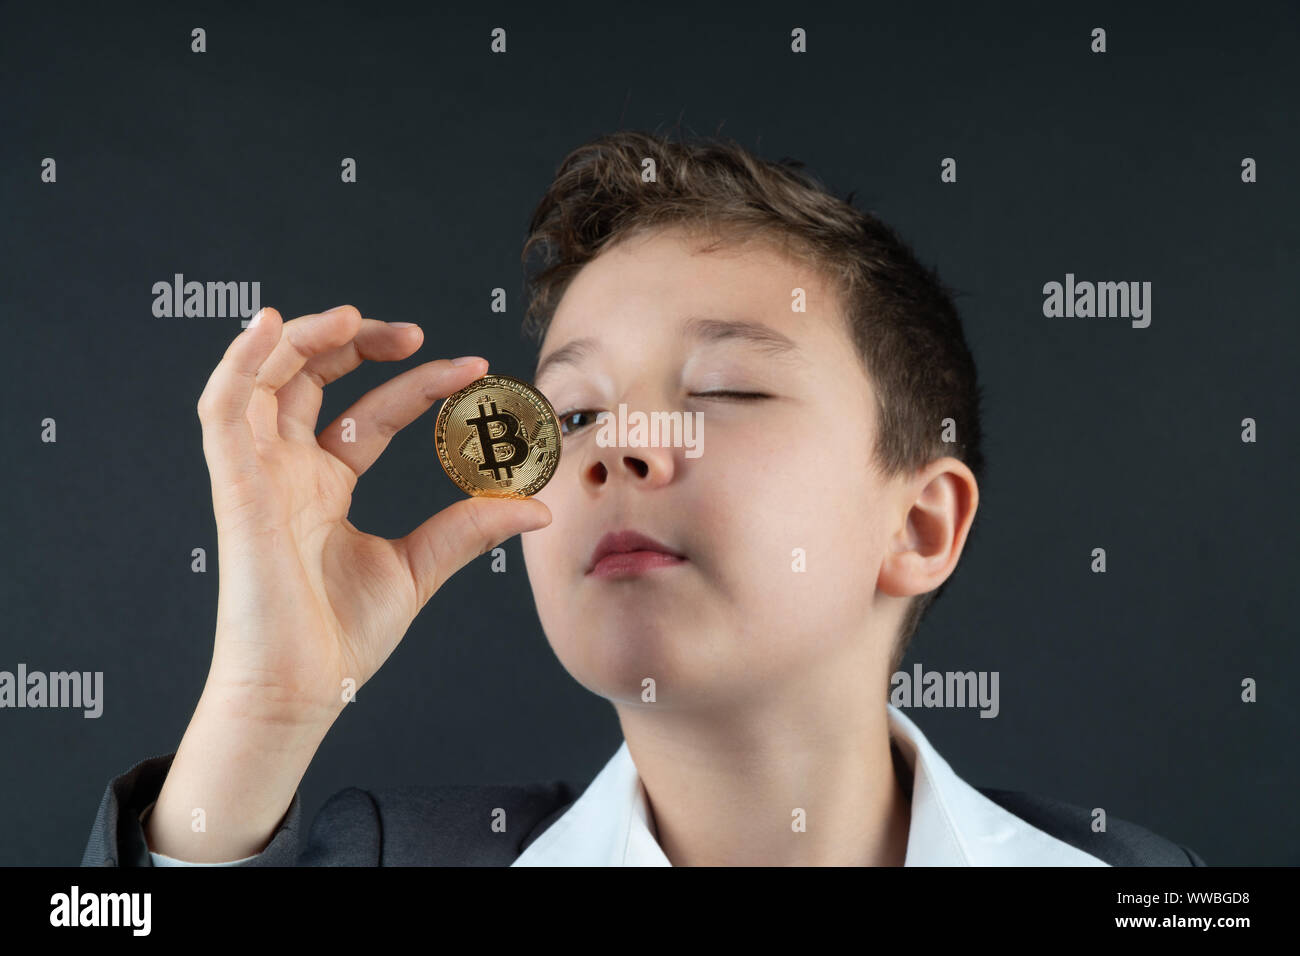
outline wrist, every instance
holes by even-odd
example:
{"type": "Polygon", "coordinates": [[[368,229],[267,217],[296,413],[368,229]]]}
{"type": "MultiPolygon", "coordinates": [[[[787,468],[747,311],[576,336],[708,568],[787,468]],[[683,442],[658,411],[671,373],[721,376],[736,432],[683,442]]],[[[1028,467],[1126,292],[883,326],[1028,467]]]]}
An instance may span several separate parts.
{"type": "Polygon", "coordinates": [[[337,719],[345,705],[341,693],[310,702],[297,698],[290,700],[280,690],[246,686],[233,686],[214,681],[210,678],[203,688],[194,716],[250,736],[283,742],[288,745],[295,740],[305,740],[324,735],[337,719]]]}

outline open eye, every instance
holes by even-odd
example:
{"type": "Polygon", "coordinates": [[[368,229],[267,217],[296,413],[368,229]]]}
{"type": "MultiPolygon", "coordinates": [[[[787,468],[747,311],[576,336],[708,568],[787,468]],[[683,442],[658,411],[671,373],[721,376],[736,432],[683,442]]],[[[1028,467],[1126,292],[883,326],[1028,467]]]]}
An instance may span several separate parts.
{"type": "MultiPolygon", "coordinates": [[[[593,420],[597,413],[592,410],[571,410],[557,416],[560,423],[561,435],[572,433],[568,430],[564,426],[569,419],[582,416],[591,416],[593,420]]],[[[591,423],[589,422],[583,424],[574,426],[573,430],[575,431],[591,423]]]]}

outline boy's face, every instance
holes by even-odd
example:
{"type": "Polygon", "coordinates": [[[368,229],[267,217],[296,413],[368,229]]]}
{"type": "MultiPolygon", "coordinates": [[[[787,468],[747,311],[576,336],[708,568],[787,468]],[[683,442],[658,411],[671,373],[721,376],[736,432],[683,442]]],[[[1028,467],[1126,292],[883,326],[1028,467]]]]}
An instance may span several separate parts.
{"type": "Polygon", "coordinates": [[[656,703],[675,707],[717,707],[826,686],[825,675],[855,668],[854,681],[883,681],[901,608],[876,592],[877,576],[896,528],[897,496],[870,464],[877,422],[872,390],[843,324],[838,297],[819,275],[763,243],[696,253],[699,243],[677,229],[632,238],[606,251],[582,269],[565,291],[541,349],[536,385],[552,402],[566,434],[557,473],[537,496],[553,513],[551,525],[520,537],[541,624],[562,664],[586,688],[619,704],[639,705],[645,678],[654,678],[656,703]],[[703,412],[703,453],[691,458],[684,447],[601,447],[596,412],[616,413],[621,402],[632,412],[703,412]],[[606,531],[640,530],[687,559],[625,576],[588,575],[593,549],[606,531]],[[750,322],[790,339],[795,348],[780,353],[737,337],[708,341],[687,336],[688,322],[695,318],[750,322]],[[545,362],[559,348],[588,337],[596,342],[574,364],[545,362]],[[700,397],[699,393],[724,390],[765,393],[771,398],[700,397]],[[796,287],[806,293],[806,313],[791,310],[796,287]]]}

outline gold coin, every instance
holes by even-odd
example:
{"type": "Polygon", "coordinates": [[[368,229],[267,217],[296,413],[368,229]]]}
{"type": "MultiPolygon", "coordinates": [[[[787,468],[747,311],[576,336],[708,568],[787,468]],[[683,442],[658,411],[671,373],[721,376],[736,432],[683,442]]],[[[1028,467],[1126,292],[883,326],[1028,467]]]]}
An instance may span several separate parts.
{"type": "Polygon", "coordinates": [[[495,497],[528,497],[540,491],[555,473],[560,458],[562,439],[560,424],[552,406],[542,393],[527,382],[504,375],[488,374],[446,398],[438,413],[435,428],[435,442],[438,458],[449,477],[464,491],[472,495],[495,497]]]}

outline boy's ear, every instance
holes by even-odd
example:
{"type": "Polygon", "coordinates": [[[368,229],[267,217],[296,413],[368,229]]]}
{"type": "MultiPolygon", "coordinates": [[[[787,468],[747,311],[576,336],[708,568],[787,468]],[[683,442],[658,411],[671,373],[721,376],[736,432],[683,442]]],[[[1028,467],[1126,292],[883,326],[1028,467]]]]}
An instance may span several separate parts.
{"type": "Polygon", "coordinates": [[[951,575],[961,555],[978,506],[979,492],[974,475],[966,465],[956,458],[946,457],[934,461],[901,487],[899,525],[892,539],[891,550],[884,556],[877,584],[879,591],[894,597],[909,597],[935,590],[951,575]]]}

